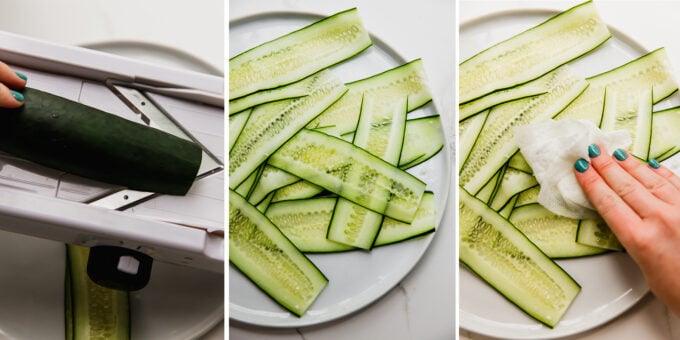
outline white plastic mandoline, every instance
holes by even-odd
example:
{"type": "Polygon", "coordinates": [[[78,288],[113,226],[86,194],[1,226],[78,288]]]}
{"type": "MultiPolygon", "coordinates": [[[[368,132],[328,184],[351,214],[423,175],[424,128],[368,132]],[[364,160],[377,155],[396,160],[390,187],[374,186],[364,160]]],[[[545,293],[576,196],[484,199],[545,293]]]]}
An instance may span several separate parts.
{"type": "MultiPolygon", "coordinates": [[[[224,171],[220,171],[197,180],[186,196],[160,195],[121,211],[96,206],[86,203],[116,191],[121,188],[89,180],[31,163],[0,152],[0,229],[63,242],[88,246],[113,245],[129,248],[145,253],[157,260],[221,272],[224,267],[224,171]]],[[[59,45],[0,31],[0,60],[28,76],[28,86],[68,98],[141,123],[140,115],[135,113],[106,85],[105,81],[117,81],[145,88],[146,95],[165,111],[206,149],[224,163],[224,111],[220,105],[224,91],[224,78],[200,73],[162,67],[82,48],[59,45]]]]}

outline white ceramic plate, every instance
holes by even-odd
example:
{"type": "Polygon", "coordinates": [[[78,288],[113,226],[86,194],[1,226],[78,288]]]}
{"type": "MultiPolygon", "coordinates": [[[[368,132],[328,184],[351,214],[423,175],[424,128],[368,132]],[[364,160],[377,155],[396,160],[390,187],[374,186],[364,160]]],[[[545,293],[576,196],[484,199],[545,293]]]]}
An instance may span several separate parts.
{"type": "MultiPolygon", "coordinates": [[[[459,280],[460,288],[460,326],[467,330],[486,335],[508,339],[539,339],[553,338],[576,334],[604,323],[618,316],[636,303],[649,291],[645,281],[637,266],[626,253],[613,253],[593,257],[556,261],[582,286],[582,290],[564,317],[553,330],[529,317],[468,270],[461,266],[459,280]]],[[[535,25],[558,13],[556,11],[509,11],[486,16],[460,25],[460,61],[465,60],[481,50],[535,25]]],[[[610,69],[643,55],[646,51],[638,44],[612,27],[613,38],[595,51],[584,58],[571,63],[583,76],[588,77],[610,69]]],[[[678,99],[675,95],[660,105],[677,105],[678,99]]]]}
{"type": "MultiPolygon", "coordinates": [[[[330,280],[328,285],[304,316],[298,318],[276,304],[235,268],[230,265],[229,274],[230,318],[240,322],[262,326],[277,327],[299,327],[323,323],[352,313],[370,304],[385,294],[404,278],[417,263],[428,247],[436,233],[397,244],[376,248],[369,252],[360,251],[332,254],[317,254],[308,256],[330,280]]],[[[296,13],[268,13],[232,21],[230,25],[230,57],[285,33],[298,29],[320,19],[320,15],[296,13]]],[[[361,79],[400,65],[405,62],[398,54],[374,36],[374,45],[358,56],[333,68],[345,82],[361,79]]],[[[409,171],[426,182],[439,201],[439,222],[445,207],[451,173],[448,150],[443,150],[437,156],[409,171]]],[[[416,112],[410,113],[409,117],[437,114],[434,106],[431,102],[416,112]]]]}
{"type": "MultiPolygon", "coordinates": [[[[61,243],[2,231],[0,235],[0,267],[2,271],[0,279],[0,339],[54,339],[64,335],[64,294],[65,245],[61,243]]],[[[154,261],[149,285],[140,291],[131,293],[130,299],[132,323],[132,337],[139,339],[173,339],[180,340],[193,339],[207,332],[223,319],[224,314],[223,293],[224,289],[223,275],[154,261]]]]}

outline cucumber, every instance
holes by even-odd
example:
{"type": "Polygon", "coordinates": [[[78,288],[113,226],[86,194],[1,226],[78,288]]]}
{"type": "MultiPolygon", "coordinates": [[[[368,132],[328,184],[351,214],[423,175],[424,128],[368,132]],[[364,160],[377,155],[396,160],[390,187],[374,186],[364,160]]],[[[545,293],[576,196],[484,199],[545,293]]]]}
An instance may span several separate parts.
{"type": "Polygon", "coordinates": [[[589,219],[587,220],[581,220],[578,227],[577,236],[576,241],[581,244],[602,248],[615,251],[624,251],[623,247],[619,242],[615,235],[602,219],[589,219]]]}
{"type": "Polygon", "coordinates": [[[507,89],[496,91],[462,105],[459,106],[459,121],[462,121],[496,105],[522,98],[531,97],[537,95],[547,93],[549,84],[548,83],[549,77],[544,76],[521,85],[515,86],[507,89]]]}
{"type": "Polygon", "coordinates": [[[130,319],[129,294],[127,291],[117,290],[101,286],[93,282],[87,274],[87,267],[89,248],[75,245],[67,245],[67,262],[65,291],[66,327],[66,339],[105,339],[120,340],[129,339],[131,334],[130,319]]]}
{"type": "Polygon", "coordinates": [[[304,79],[295,82],[288,85],[272,89],[259,91],[246,96],[229,101],[229,112],[230,116],[237,113],[261,104],[287,99],[297,98],[305,96],[309,94],[317,80],[315,79],[320,76],[318,72],[304,79]]]}
{"type": "Polygon", "coordinates": [[[26,88],[22,91],[27,101],[19,109],[0,109],[0,150],[30,161],[73,174],[108,183],[127,187],[134,190],[147,191],[166,194],[185,195],[195,180],[201,163],[202,149],[194,143],[153,128],[137,123],[70,100],[31,88],[26,88]]]}
{"type": "Polygon", "coordinates": [[[259,211],[238,194],[229,190],[229,259],[231,263],[274,300],[295,315],[302,316],[315,300],[329,281],[310,260],[306,257],[282,234],[280,230],[259,211]]]}
{"type": "Polygon", "coordinates": [[[496,193],[501,181],[507,167],[508,166],[504,166],[496,172],[493,176],[482,188],[475,196],[475,197],[479,199],[488,205],[493,199],[496,193]]]}
{"type": "Polygon", "coordinates": [[[230,116],[229,119],[229,149],[230,151],[235,142],[246,123],[251,113],[252,109],[248,109],[230,116]]]}
{"type": "Polygon", "coordinates": [[[377,247],[400,242],[436,231],[436,206],[433,192],[426,191],[417,210],[416,215],[412,223],[405,223],[389,218],[385,218],[382,223],[380,230],[373,246],[377,247]]]}
{"type": "Polygon", "coordinates": [[[333,197],[281,201],[270,205],[265,214],[291,241],[299,250],[305,253],[314,253],[335,252],[351,250],[355,249],[355,247],[330,240],[326,237],[329,225],[333,215],[337,199],[333,197]]]}
{"type": "Polygon", "coordinates": [[[273,192],[273,196],[272,201],[277,202],[287,200],[291,200],[309,198],[314,197],[314,196],[323,192],[324,188],[322,187],[303,180],[299,181],[283,187],[273,192]]]}
{"type": "Polygon", "coordinates": [[[533,174],[533,171],[521,152],[517,152],[512,156],[508,162],[508,166],[511,168],[524,172],[528,174],[533,174]]]}
{"type": "Polygon", "coordinates": [[[536,178],[530,174],[512,168],[508,165],[502,177],[497,191],[489,205],[491,208],[497,211],[505,207],[509,200],[517,194],[538,184],[536,178]]]}
{"type": "Polygon", "coordinates": [[[553,328],[563,316],[581,289],[579,285],[561,268],[541,251],[509,222],[463,189],[459,187],[459,253],[460,261],[515,305],[540,322],[553,328]]]}
{"type": "Polygon", "coordinates": [[[403,169],[411,168],[428,160],[440,152],[444,148],[445,138],[441,123],[441,118],[438,116],[430,116],[406,120],[404,140],[399,161],[399,167],[403,169]]]}
{"type": "Polygon", "coordinates": [[[518,200],[516,202],[516,207],[522,206],[527,204],[538,203],[538,195],[540,191],[540,185],[537,185],[533,187],[521,192],[518,196],[518,200]]]}
{"type": "Polygon", "coordinates": [[[362,206],[400,221],[407,222],[412,221],[425,189],[425,183],[408,173],[343,140],[318,131],[303,129],[289,140],[269,158],[269,163],[362,206]]]}
{"type": "Polygon", "coordinates": [[[528,98],[517,100],[497,106],[491,111],[465,163],[460,170],[459,182],[468,192],[476,194],[482,187],[508,160],[519,149],[514,139],[514,128],[520,126],[549,119],[556,115],[584,90],[587,86],[586,81],[573,73],[569,67],[563,66],[552,72],[551,86],[548,93],[528,98]]]}
{"type": "Polygon", "coordinates": [[[329,71],[323,71],[315,81],[314,88],[309,95],[304,97],[279,101],[258,106],[252,111],[246,124],[229,153],[229,188],[235,188],[244,180],[276,150],[298,131],[344,94],[346,89],[339,79],[329,71]]]}
{"type": "Polygon", "coordinates": [[[680,107],[674,107],[659,111],[653,113],[652,130],[652,137],[650,148],[650,158],[653,158],[660,162],[676,154],[680,149],[680,140],[678,137],[678,131],[680,131],[680,107]]]}
{"type": "Polygon", "coordinates": [[[595,247],[586,245],[576,242],[579,225],[580,220],[565,217],[554,214],[539,204],[529,204],[514,209],[509,217],[509,221],[548,256],[552,258],[570,258],[581,257],[599,254],[606,252],[607,250],[600,247],[595,247]]]}
{"type": "Polygon", "coordinates": [[[257,46],[234,57],[229,60],[229,100],[239,98],[261,90],[271,89],[297,81],[345,60],[358,54],[373,44],[370,37],[363,25],[356,9],[354,8],[330,16],[309,25],[303,28],[257,46]]]}
{"type": "Polygon", "coordinates": [[[482,128],[483,127],[491,109],[489,109],[474,116],[459,122],[458,136],[459,134],[458,143],[459,147],[458,148],[459,157],[458,170],[460,171],[463,165],[466,161],[482,128]]]}
{"type": "Polygon", "coordinates": [[[376,75],[346,84],[348,90],[347,94],[310,123],[307,128],[320,130],[333,135],[343,135],[356,130],[361,108],[362,97],[366,94],[380,97],[386,100],[399,100],[404,97],[408,97],[408,113],[431,101],[431,95],[426,84],[426,77],[422,60],[417,59],[376,75]]]}
{"type": "Polygon", "coordinates": [[[648,160],[651,141],[652,125],[653,97],[651,88],[632,96],[628,93],[623,94],[615,89],[609,89],[605,91],[605,95],[604,106],[600,128],[605,131],[625,130],[629,133],[632,143],[629,149],[630,153],[641,160],[648,160]]]}
{"type": "MultiPolygon", "coordinates": [[[[386,101],[378,96],[364,95],[358,127],[354,135],[353,144],[392,165],[398,165],[404,140],[404,133],[408,103],[405,97],[397,101],[386,101]]],[[[364,249],[370,249],[373,245],[383,220],[382,214],[374,212],[341,197],[337,200],[334,213],[328,231],[328,239],[337,242],[364,249]]],[[[384,200],[385,210],[387,205],[389,200],[384,200]]],[[[379,190],[386,191],[387,187],[379,190]]]]}
{"type": "Polygon", "coordinates": [[[664,48],[659,48],[625,64],[587,79],[589,85],[585,92],[581,95],[554,118],[563,119],[568,118],[589,120],[599,127],[605,98],[605,91],[616,91],[622,98],[639,96],[641,92],[648,91],[651,86],[653,95],[653,102],[656,103],[677,91],[678,86],[674,78],[669,58],[664,48]]]}
{"type": "Polygon", "coordinates": [[[264,168],[262,173],[252,192],[248,197],[248,201],[252,204],[258,204],[266,197],[278,189],[302,180],[298,177],[290,174],[284,171],[267,164],[264,168]]]}
{"type": "Polygon", "coordinates": [[[537,78],[562,65],[585,54],[599,46],[611,37],[606,25],[599,16],[593,2],[588,1],[556,15],[542,23],[493,46],[477,54],[461,63],[459,69],[459,102],[463,104],[498,90],[512,87],[537,78]]]}

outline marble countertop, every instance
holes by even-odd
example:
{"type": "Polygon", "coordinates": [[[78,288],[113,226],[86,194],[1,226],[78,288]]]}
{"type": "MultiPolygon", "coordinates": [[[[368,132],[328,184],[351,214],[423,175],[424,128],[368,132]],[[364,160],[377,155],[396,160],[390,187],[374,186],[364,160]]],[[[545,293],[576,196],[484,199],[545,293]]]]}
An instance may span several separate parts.
{"type": "MultiPolygon", "coordinates": [[[[275,329],[249,326],[231,321],[228,331],[230,339],[371,339],[413,340],[418,339],[451,339],[455,337],[454,260],[454,215],[449,208],[427,251],[416,266],[399,284],[380,299],[357,312],[332,322],[298,329],[275,329]]],[[[364,23],[372,34],[378,37],[407,60],[422,58],[427,72],[435,103],[443,116],[451,117],[454,99],[455,52],[454,48],[455,8],[453,1],[431,0],[419,2],[419,6],[408,6],[390,1],[355,1],[276,0],[266,1],[229,0],[229,16],[231,21],[252,14],[276,11],[308,12],[328,15],[353,7],[357,7],[364,23]]]]}
{"type": "MultiPolygon", "coordinates": [[[[677,21],[676,14],[680,9],[680,2],[665,1],[594,1],[605,22],[619,34],[624,34],[643,48],[650,51],[660,47],[666,47],[672,63],[676,63],[680,56],[680,41],[677,37],[677,21]]],[[[680,319],[671,312],[651,294],[647,294],[631,308],[609,321],[595,328],[570,336],[564,339],[680,339],[680,319]]],[[[498,12],[531,9],[565,10],[581,2],[575,1],[461,1],[458,9],[459,23],[466,23],[473,19],[498,12]]],[[[488,337],[463,329],[460,333],[460,339],[489,339],[488,337]]]]}

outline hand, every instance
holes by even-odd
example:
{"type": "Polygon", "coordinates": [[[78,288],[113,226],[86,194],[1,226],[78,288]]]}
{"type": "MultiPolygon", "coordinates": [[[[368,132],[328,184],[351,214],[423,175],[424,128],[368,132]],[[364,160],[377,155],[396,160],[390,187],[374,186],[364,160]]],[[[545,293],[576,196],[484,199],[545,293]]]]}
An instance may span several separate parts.
{"type": "Polygon", "coordinates": [[[630,255],[640,267],[651,290],[657,298],[668,306],[676,315],[680,315],[680,178],[667,168],[652,160],[646,165],[622,150],[616,150],[611,157],[597,145],[589,146],[590,164],[582,158],[575,163],[575,175],[585,194],[601,215],[630,255]]]}
{"type": "Polygon", "coordinates": [[[19,73],[14,72],[9,66],[4,63],[0,62],[0,107],[5,108],[17,108],[23,105],[24,98],[22,94],[16,91],[25,87],[26,83],[26,77],[19,73]]]}

